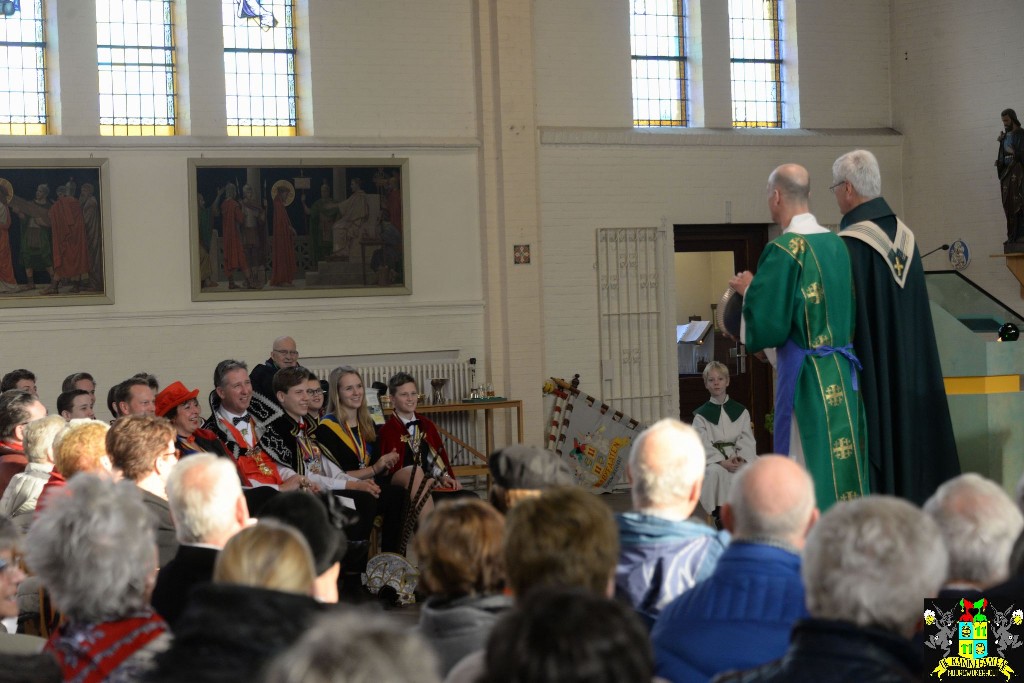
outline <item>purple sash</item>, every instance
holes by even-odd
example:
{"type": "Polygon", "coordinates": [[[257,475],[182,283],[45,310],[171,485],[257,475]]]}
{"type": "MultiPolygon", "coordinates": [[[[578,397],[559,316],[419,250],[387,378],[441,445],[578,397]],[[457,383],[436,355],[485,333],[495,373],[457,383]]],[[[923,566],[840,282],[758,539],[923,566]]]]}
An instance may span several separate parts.
{"type": "Polygon", "coordinates": [[[777,385],[776,389],[773,446],[776,453],[788,455],[791,437],[795,390],[804,359],[808,356],[824,357],[837,353],[845,357],[850,362],[851,386],[854,392],[858,391],[857,371],[863,369],[860,361],[854,354],[852,344],[836,347],[824,345],[814,349],[802,349],[791,339],[777,349],[777,385]]]}

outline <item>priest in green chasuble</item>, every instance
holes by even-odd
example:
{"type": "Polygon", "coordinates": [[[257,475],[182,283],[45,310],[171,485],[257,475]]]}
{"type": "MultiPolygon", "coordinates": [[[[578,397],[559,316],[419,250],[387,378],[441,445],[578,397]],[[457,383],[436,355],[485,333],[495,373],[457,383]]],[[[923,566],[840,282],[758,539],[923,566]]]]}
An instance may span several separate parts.
{"type": "Polygon", "coordinates": [[[774,449],[804,462],[814,481],[818,504],[823,511],[834,502],[863,496],[869,492],[865,418],[857,381],[859,364],[853,351],[855,309],[850,259],[841,238],[820,226],[808,210],[809,175],[800,165],[788,164],[774,170],[768,180],[768,203],[773,221],[784,227],[784,233],[767,245],[759,260],[756,276],[747,271],[734,277],[729,284],[744,297],[741,337],[750,351],[775,348],[777,357],[774,435],[774,449]]]}

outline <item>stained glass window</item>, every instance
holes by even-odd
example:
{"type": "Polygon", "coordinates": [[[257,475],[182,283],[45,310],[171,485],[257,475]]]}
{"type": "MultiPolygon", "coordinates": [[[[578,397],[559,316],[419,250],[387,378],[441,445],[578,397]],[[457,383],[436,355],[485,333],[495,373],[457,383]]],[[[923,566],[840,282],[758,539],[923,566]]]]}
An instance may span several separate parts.
{"type": "Polygon", "coordinates": [[[15,2],[9,0],[0,4],[0,135],[45,135],[47,131],[47,117],[44,20],[41,0],[22,0],[15,2]]]}
{"type": "Polygon", "coordinates": [[[227,107],[227,131],[229,136],[296,136],[295,56],[292,0],[222,0],[225,76],[227,107]]]}
{"type": "Polygon", "coordinates": [[[96,0],[99,91],[100,131],[102,135],[129,136],[175,135],[175,53],[173,35],[172,0],[96,0]]]}
{"type": "Polygon", "coordinates": [[[682,0],[630,0],[631,9],[630,18],[634,127],[687,126],[687,80],[684,41],[685,18],[682,0]]]}
{"type": "Polygon", "coordinates": [[[781,128],[783,124],[782,110],[783,104],[781,22],[779,0],[729,0],[730,47],[733,117],[733,127],[758,127],[781,128]]]}

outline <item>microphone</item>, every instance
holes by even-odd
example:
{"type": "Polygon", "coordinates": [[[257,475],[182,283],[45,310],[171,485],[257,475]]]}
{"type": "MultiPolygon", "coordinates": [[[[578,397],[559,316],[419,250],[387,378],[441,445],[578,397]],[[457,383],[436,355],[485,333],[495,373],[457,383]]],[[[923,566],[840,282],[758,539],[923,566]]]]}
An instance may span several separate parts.
{"type": "Polygon", "coordinates": [[[943,250],[948,250],[951,246],[948,244],[943,244],[937,247],[922,255],[922,259],[938,251],[943,250]]]}

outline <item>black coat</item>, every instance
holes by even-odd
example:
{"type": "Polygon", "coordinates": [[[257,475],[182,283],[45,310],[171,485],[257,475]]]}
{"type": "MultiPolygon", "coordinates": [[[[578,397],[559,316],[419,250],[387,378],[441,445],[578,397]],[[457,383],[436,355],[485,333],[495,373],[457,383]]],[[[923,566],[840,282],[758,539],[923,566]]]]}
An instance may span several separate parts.
{"type": "Polygon", "coordinates": [[[853,623],[812,618],[798,622],[792,632],[790,646],[783,658],[748,671],[723,673],[713,679],[714,683],[787,683],[799,681],[812,681],[816,683],[908,683],[919,680],[923,666],[920,650],[915,650],[910,641],[885,631],[857,627],[853,623]]]}
{"type": "Polygon", "coordinates": [[[250,682],[259,680],[262,669],[277,655],[294,643],[325,608],[308,596],[238,585],[211,583],[196,588],[177,624],[171,648],[157,656],[155,670],[148,680],[158,682],[218,683],[228,681],[250,682]]]}
{"type": "Polygon", "coordinates": [[[191,589],[200,584],[209,582],[212,578],[215,562],[219,551],[213,548],[187,545],[181,545],[172,560],[159,571],[151,599],[152,606],[164,619],[173,630],[186,606],[191,589]]]}
{"type": "Polygon", "coordinates": [[[270,358],[254,367],[250,373],[250,380],[254,391],[258,393],[271,402],[277,403],[276,395],[272,389],[274,376],[279,369],[270,358]]]}

